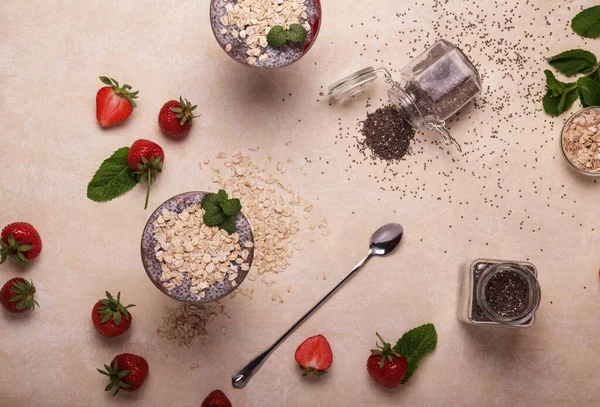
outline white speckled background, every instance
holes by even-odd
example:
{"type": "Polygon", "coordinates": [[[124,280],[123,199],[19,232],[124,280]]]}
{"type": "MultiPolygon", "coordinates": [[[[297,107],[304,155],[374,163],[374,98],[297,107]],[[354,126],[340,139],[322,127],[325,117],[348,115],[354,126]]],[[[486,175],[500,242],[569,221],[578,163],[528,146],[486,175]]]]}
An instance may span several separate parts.
{"type": "MultiPolygon", "coordinates": [[[[0,267],[1,282],[18,275],[35,280],[41,309],[17,319],[0,312],[0,406],[46,406],[163,405],[198,406],[211,389],[222,388],[237,406],[590,406],[599,405],[600,369],[599,219],[597,210],[600,183],[576,175],[561,158],[557,139],[566,114],[553,120],[541,112],[544,57],[579,46],[600,54],[600,40],[585,40],[572,34],[567,23],[582,8],[596,4],[592,1],[366,1],[324,0],[322,32],[311,52],[297,64],[279,71],[254,71],[230,60],[213,39],[208,22],[208,1],[147,1],[3,0],[0,4],[0,225],[23,219],[39,229],[45,246],[39,259],[25,268],[10,262],[0,267]],[[139,237],[150,210],[144,211],[142,186],[107,204],[88,201],[85,187],[102,160],[119,147],[131,144],[137,138],[150,138],[164,146],[167,161],[151,195],[150,208],[179,192],[211,188],[211,172],[198,169],[198,162],[222,150],[232,152],[257,143],[261,148],[255,159],[297,160],[281,178],[315,205],[313,221],[326,216],[331,232],[327,237],[304,235],[306,247],[274,287],[244,282],[256,292],[251,302],[239,297],[222,301],[231,317],[218,319],[209,326],[210,340],[186,350],[155,336],[167,305],[175,305],[153,287],[143,271],[139,254],[139,237]],[[357,120],[364,119],[366,96],[344,107],[316,98],[321,86],[364,66],[384,64],[398,70],[440,35],[458,42],[481,70],[486,92],[452,124],[452,132],[464,145],[465,155],[440,147],[434,137],[418,134],[414,157],[393,167],[400,175],[384,184],[401,190],[381,191],[375,177],[384,173],[381,166],[350,164],[361,157],[352,145],[357,120]],[[534,327],[525,331],[487,331],[465,327],[456,320],[458,264],[481,256],[532,261],[539,269],[543,298],[534,327]],[[365,254],[370,232],[389,220],[403,223],[406,234],[400,250],[389,258],[372,260],[364,270],[279,348],[245,390],[233,390],[229,377],[280,334],[365,254]],[[428,321],[437,325],[439,348],[425,359],[409,384],[392,392],[379,388],[369,379],[364,364],[378,332],[393,341],[408,329],[428,321]],[[95,120],[95,95],[100,86],[99,75],[109,75],[140,89],[139,107],[124,125],[101,131],[95,120]],[[150,377],[142,391],[113,399],[103,391],[105,380],[95,369],[125,350],[143,355],[150,362],[150,377]],[[125,300],[136,304],[131,332],[111,342],[98,337],[90,321],[91,308],[104,291],[121,292],[125,300]],[[198,104],[201,113],[188,140],[174,143],[161,135],[155,120],[161,104],[181,94],[198,104]],[[292,357],[296,346],[306,337],[321,332],[330,339],[335,361],[329,375],[315,382],[302,379],[292,357]],[[273,288],[284,294],[284,304],[270,301],[273,288]],[[309,175],[299,174],[303,163],[309,175]]],[[[382,81],[373,93],[372,111],[386,92],[382,81]]]]}

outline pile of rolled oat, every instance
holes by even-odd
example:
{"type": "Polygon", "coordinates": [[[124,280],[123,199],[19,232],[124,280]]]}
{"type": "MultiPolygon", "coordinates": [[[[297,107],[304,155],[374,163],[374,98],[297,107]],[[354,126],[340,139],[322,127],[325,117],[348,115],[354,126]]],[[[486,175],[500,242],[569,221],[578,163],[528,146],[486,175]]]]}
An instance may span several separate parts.
{"type": "Polygon", "coordinates": [[[569,125],[565,129],[563,133],[562,139],[564,150],[571,163],[581,170],[587,172],[598,172],[600,169],[600,108],[592,108],[581,113],[570,121],[569,125]]]}
{"type": "Polygon", "coordinates": [[[241,247],[237,231],[231,235],[217,227],[210,227],[204,224],[203,219],[204,211],[199,205],[195,204],[185,208],[180,214],[164,209],[154,223],[154,237],[157,242],[155,249],[156,258],[161,264],[161,281],[164,287],[169,290],[182,285],[187,276],[190,280],[190,292],[204,297],[204,290],[213,284],[228,279],[235,286],[235,280],[238,276],[238,266],[243,271],[249,271],[249,265],[246,261],[249,256],[249,251],[253,246],[252,242],[247,242],[241,247]]]}
{"type": "Polygon", "coordinates": [[[167,314],[163,319],[163,325],[156,330],[159,337],[167,338],[168,340],[176,343],[180,346],[185,346],[189,348],[191,344],[208,336],[206,325],[219,316],[224,316],[229,317],[224,308],[219,302],[202,304],[185,304],[175,309],[165,308],[167,314]]]}

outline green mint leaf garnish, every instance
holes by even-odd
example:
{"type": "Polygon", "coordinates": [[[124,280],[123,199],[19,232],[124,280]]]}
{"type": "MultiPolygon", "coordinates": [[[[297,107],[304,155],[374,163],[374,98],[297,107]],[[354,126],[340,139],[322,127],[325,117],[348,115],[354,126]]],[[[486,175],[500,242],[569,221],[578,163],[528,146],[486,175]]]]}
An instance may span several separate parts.
{"type": "Polygon", "coordinates": [[[267,35],[267,41],[269,45],[273,48],[279,48],[284,45],[287,40],[287,36],[285,31],[282,26],[273,26],[267,35]]]}
{"type": "Polygon", "coordinates": [[[212,193],[208,193],[203,199],[201,203],[201,208],[208,212],[209,209],[216,208],[220,208],[220,202],[217,194],[212,193]]]}
{"type": "Polygon", "coordinates": [[[595,80],[588,77],[583,77],[578,79],[577,84],[583,107],[592,106],[600,106],[600,83],[595,80]]]}
{"type": "Polygon", "coordinates": [[[219,190],[217,196],[218,194],[219,202],[221,204],[225,202],[227,202],[228,198],[227,192],[223,190],[219,190]]]}
{"type": "Polygon", "coordinates": [[[306,41],[307,35],[307,31],[302,25],[298,24],[291,24],[286,34],[287,40],[298,43],[302,43],[306,41]]]}
{"type": "Polygon", "coordinates": [[[216,212],[206,212],[203,217],[203,220],[206,225],[211,227],[218,226],[225,220],[225,215],[220,211],[216,212]]]}
{"type": "Polygon", "coordinates": [[[571,27],[575,33],[583,37],[590,38],[595,38],[600,37],[600,6],[594,6],[582,11],[574,17],[571,23],[571,27]]]}
{"type": "Polygon", "coordinates": [[[239,200],[240,199],[235,198],[229,200],[224,203],[221,203],[221,207],[222,209],[224,214],[229,216],[233,216],[240,212],[241,210],[241,204],[239,200]]]}
{"type": "Polygon", "coordinates": [[[219,225],[220,228],[227,231],[230,235],[233,234],[236,230],[236,225],[235,216],[229,215],[231,216],[225,216],[225,218],[223,222],[219,225]]]}
{"type": "Polygon", "coordinates": [[[572,76],[579,73],[587,73],[593,70],[597,64],[597,59],[595,55],[589,51],[578,49],[571,49],[573,50],[566,51],[547,59],[548,62],[561,73],[567,76],[572,76]]]}
{"type": "Polygon", "coordinates": [[[551,71],[545,69],[546,79],[546,84],[548,88],[548,92],[543,96],[543,106],[545,112],[553,116],[557,116],[570,108],[579,96],[577,88],[577,83],[564,83],[557,80],[551,71]]]}
{"type": "Polygon", "coordinates": [[[407,359],[408,365],[407,372],[401,384],[405,384],[415,372],[418,366],[418,362],[429,352],[435,348],[437,344],[437,333],[433,324],[425,324],[406,332],[398,341],[394,347],[393,350],[407,359]]]}
{"type": "Polygon", "coordinates": [[[127,192],[137,185],[138,181],[134,174],[134,171],[127,165],[127,155],[129,151],[129,147],[123,147],[113,153],[114,154],[103,162],[88,185],[87,190],[87,197],[92,200],[98,202],[109,201],[127,192]]]}

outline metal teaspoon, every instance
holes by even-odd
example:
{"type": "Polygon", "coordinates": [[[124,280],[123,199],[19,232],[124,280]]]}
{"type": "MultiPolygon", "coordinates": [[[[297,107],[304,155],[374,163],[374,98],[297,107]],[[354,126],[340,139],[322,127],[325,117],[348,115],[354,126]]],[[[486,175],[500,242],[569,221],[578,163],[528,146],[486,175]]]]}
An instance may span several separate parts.
{"type": "Polygon", "coordinates": [[[381,227],[374,232],[370,239],[370,247],[368,255],[357,264],[336,286],[308,311],[296,322],[278,339],[268,348],[259,355],[253,359],[243,368],[233,375],[232,380],[233,387],[240,388],[245,387],[254,374],[259,370],[262,365],[274,350],[293,332],[307,319],[364,265],[372,256],[385,256],[393,252],[400,242],[403,235],[403,228],[400,224],[394,223],[390,223],[381,227]]]}

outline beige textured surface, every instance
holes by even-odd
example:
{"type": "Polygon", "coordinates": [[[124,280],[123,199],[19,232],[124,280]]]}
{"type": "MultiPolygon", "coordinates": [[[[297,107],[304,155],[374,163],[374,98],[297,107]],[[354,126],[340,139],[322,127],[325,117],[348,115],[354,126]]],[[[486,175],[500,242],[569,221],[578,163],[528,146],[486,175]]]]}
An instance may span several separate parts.
{"type": "MultiPolygon", "coordinates": [[[[600,345],[598,270],[600,266],[598,200],[600,183],[579,177],[562,161],[557,142],[564,116],[553,120],[539,112],[545,64],[542,58],[579,45],[600,55],[600,40],[584,40],[572,35],[566,25],[575,12],[595,1],[559,1],[453,2],[365,1],[332,0],[323,2],[324,21],[319,40],[307,56],[294,66],[275,72],[254,71],[229,60],[214,41],[208,23],[208,1],[147,1],[3,0],[0,4],[0,168],[0,225],[21,219],[35,224],[45,244],[41,257],[24,269],[11,262],[1,267],[2,280],[19,275],[35,280],[42,308],[21,319],[0,313],[0,406],[198,405],[213,388],[223,388],[237,406],[454,406],[590,406],[598,404],[600,345]],[[327,216],[331,233],[307,245],[274,287],[244,282],[256,290],[253,301],[236,298],[223,301],[231,317],[210,324],[210,340],[187,351],[156,337],[165,305],[175,305],[152,286],[141,267],[139,237],[150,210],[142,211],[144,191],[141,187],[109,203],[98,204],[85,199],[86,186],[100,162],[119,146],[129,145],[139,137],[158,141],[166,151],[166,163],[151,195],[150,208],[181,191],[211,189],[210,171],[198,169],[198,162],[222,150],[230,152],[255,144],[262,146],[255,159],[297,159],[282,178],[315,204],[313,222],[327,216]],[[407,192],[381,191],[371,175],[381,174],[381,167],[351,165],[346,149],[359,158],[350,140],[335,138],[341,126],[353,135],[356,121],[365,117],[364,99],[346,107],[328,106],[326,100],[316,101],[320,87],[362,66],[387,64],[399,69],[436,37],[434,29],[449,39],[464,31],[466,36],[457,38],[483,72],[488,108],[469,109],[452,127],[455,137],[465,143],[465,156],[435,146],[433,136],[417,135],[419,155],[393,167],[401,173],[392,183],[407,192]],[[525,331],[484,331],[463,326],[456,320],[458,264],[477,257],[529,260],[538,266],[543,295],[535,326],[525,331]],[[389,258],[375,259],[275,353],[245,390],[233,390],[230,385],[231,374],[266,346],[364,255],[371,230],[388,221],[401,221],[407,234],[400,250],[389,258]],[[425,359],[408,385],[392,392],[376,387],[363,368],[377,331],[390,340],[424,322],[434,322],[439,333],[439,348],[425,359]],[[103,131],[96,124],[94,100],[101,75],[110,75],[140,90],[139,106],[126,125],[103,131]],[[113,399],[103,391],[104,379],[94,370],[125,350],[146,356],[152,373],[139,393],[113,399]],[[131,333],[114,341],[101,340],[90,323],[90,308],[105,290],[120,291],[126,300],[136,304],[131,333]],[[181,94],[198,104],[202,117],[196,121],[190,138],[177,144],[162,137],[155,122],[161,103],[181,94]],[[329,374],[317,383],[301,379],[292,354],[302,338],[323,332],[332,344],[335,362],[329,374]],[[504,50],[518,49],[525,57],[524,68],[493,55],[501,37],[507,39],[504,50]],[[469,49],[468,42],[488,30],[489,52],[469,49]],[[523,100],[519,69],[526,69],[532,95],[523,100]],[[470,13],[471,21],[449,19],[447,11],[470,13]],[[284,304],[270,300],[273,288],[284,294],[284,304]],[[311,160],[305,177],[297,170],[305,157],[311,160]],[[514,98],[500,110],[495,99],[508,95],[514,98]]],[[[374,95],[384,97],[385,85],[381,82],[374,95]]]]}

